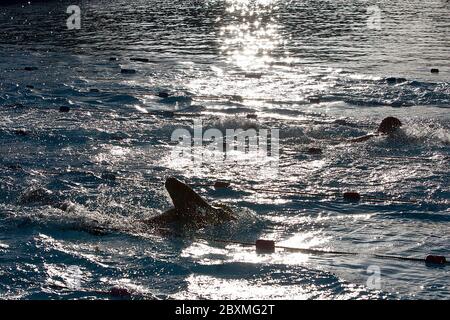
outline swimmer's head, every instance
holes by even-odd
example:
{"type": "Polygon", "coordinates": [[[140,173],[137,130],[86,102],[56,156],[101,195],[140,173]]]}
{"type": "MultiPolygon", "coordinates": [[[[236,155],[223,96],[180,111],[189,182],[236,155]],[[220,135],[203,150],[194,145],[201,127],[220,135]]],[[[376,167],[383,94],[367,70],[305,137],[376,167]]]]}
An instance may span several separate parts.
{"type": "Polygon", "coordinates": [[[378,128],[377,132],[383,134],[391,134],[395,132],[398,128],[402,126],[402,124],[400,120],[394,117],[388,117],[384,119],[383,119],[378,128]]]}

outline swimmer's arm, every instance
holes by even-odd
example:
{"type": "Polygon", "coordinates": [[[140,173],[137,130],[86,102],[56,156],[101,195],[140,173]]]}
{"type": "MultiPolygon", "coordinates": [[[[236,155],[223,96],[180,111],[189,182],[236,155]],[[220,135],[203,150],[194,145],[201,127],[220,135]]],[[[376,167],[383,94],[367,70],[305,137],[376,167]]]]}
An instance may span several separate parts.
{"type": "Polygon", "coordinates": [[[363,142],[369,140],[374,137],[378,135],[377,134],[371,133],[372,134],[367,134],[367,135],[351,139],[348,139],[347,142],[363,142]]]}
{"type": "Polygon", "coordinates": [[[144,223],[150,225],[163,225],[175,222],[180,219],[178,214],[176,210],[172,208],[159,215],[144,220],[144,223]]]}

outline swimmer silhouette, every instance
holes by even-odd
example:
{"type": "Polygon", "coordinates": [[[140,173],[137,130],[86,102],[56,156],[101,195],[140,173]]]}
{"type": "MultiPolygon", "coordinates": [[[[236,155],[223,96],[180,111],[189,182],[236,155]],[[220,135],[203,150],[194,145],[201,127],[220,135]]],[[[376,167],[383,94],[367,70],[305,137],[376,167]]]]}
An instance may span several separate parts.
{"type": "Polygon", "coordinates": [[[384,119],[383,119],[378,128],[376,132],[372,133],[359,137],[347,140],[349,142],[361,142],[366,141],[374,137],[381,136],[388,136],[394,134],[402,125],[401,121],[398,119],[394,117],[388,117],[384,119]]]}
{"type": "Polygon", "coordinates": [[[178,223],[200,228],[209,225],[214,225],[229,221],[236,219],[231,209],[224,207],[214,207],[207,202],[187,185],[173,177],[169,177],[165,183],[165,187],[171,197],[174,207],[168,210],[162,214],[153,218],[147,219],[145,222],[150,225],[164,225],[174,223],[178,223]]]}

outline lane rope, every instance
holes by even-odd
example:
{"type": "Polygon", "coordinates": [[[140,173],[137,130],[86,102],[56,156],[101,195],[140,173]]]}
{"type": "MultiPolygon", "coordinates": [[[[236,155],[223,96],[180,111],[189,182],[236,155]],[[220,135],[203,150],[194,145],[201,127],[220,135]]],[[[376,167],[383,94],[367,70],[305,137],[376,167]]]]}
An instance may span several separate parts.
{"type": "Polygon", "coordinates": [[[367,256],[385,260],[396,260],[416,262],[420,262],[428,264],[441,265],[448,265],[450,263],[445,256],[435,255],[428,255],[424,258],[408,257],[391,255],[375,254],[362,254],[357,252],[335,251],[330,251],[318,249],[299,248],[280,245],[276,245],[275,241],[259,239],[254,243],[248,242],[210,238],[200,238],[201,240],[217,242],[219,243],[234,244],[245,246],[255,247],[257,253],[266,254],[275,253],[276,249],[281,249],[286,251],[303,253],[307,254],[324,255],[335,255],[358,256],[367,256]]]}
{"type": "MultiPolygon", "coordinates": [[[[387,196],[377,196],[362,194],[356,191],[315,192],[311,192],[298,190],[277,190],[261,187],[257,187],[241,184],[241,185],[222,180],[218,180],[213,183],[199,183],[189,184],[192,188],[201,187],[210,187],[216,190],[233,190],[243,192],[262,192],[276,194],[297,195],[322,198],[324,199],[335,198],[349,202],[358,203],[362,201],[369,202],[387,202],[409,204],[429,203],[424,200],[387,196]]],[[[156,181],[154,182],[148,181],[142,178],[124,177],[112,172],[106,170],[102,172],[97,172],[85,170],[81,170],[74,168],[66,168],[65,171],[57,170],[35,169],[30,169],[31,171],[51,175],[71,174],[75,173],[89,175],[101,180],[113,182],[122,181],[139,182],[144,185],[153,186],[161,185],[161,182],[156,181]]],[[[13,166],[1,165],[11,170],[26,170],[20,166],[13,166]]],[[[449,204],[444,200],[442,201],[435,201],[429,202],[435,204],[449,204]]]]}

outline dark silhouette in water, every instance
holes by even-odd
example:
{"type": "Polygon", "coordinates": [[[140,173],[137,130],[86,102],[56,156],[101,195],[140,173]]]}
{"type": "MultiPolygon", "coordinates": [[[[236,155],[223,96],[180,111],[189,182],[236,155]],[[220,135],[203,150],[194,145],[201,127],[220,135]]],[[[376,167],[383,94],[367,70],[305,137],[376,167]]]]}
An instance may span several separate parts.
{"type": "Polygon", "coordinates": [[[402,125],[401,121],[397,118],[393,117],[388,117],[384,119],[383,119],[375,133],[371,133],[361,137],[355,138],[348,140],[350,142],[361,142],[366,141],[372,138],[377,136],[381,136],[385,135],[386,136],[394,134],[402,125]]]}
{"type": "Polygon", "coordinates": [[[394,117],[388,117],[384,119],[383,119],[378,128],[377,132],[381,134],[391,134],[395,132],[396,130],[402,126],[402,124],[400,120],[394,117]]]}
{"type": "Polygon", "coordinates": [[[229,221],[236,220],[236,219],[231,209],[221,206],[214,207],[208,203],[187,185],[173,177],[169,177],[165,182],[165,186],[172,200],[174,207],[160,215],[145,221],[148,224],[157,226],[175,223],[184,225],[188,225],[200,228],[209,225],[214,225],[229,221]]]}
{"type": "MultiPolygon", "coordinates": [[[[173,177],[166,179],[165,186],[172,200],[174,207],[160,215],[143,221],[147,225],[151,227],[167,227],[171,225],[191,228],[200,228],[212,225],[220,224],[224,222],[236,220],[235,216],[231,209],[222,205],[213,207],[187,185],[173,177]]],[[[33,188],[24,191],[18,198],[18,204],[26,206],[47,205],[68,212],[72,212],[76,209],[74,204],[69,201],[61,201],[58,195],[44,188],[33,188]]],[[[77,229],[96,235],[103,235],[113,231],[121,231],[110,226],[103,226],[97,225],[80,225],[77,229]]]]}

